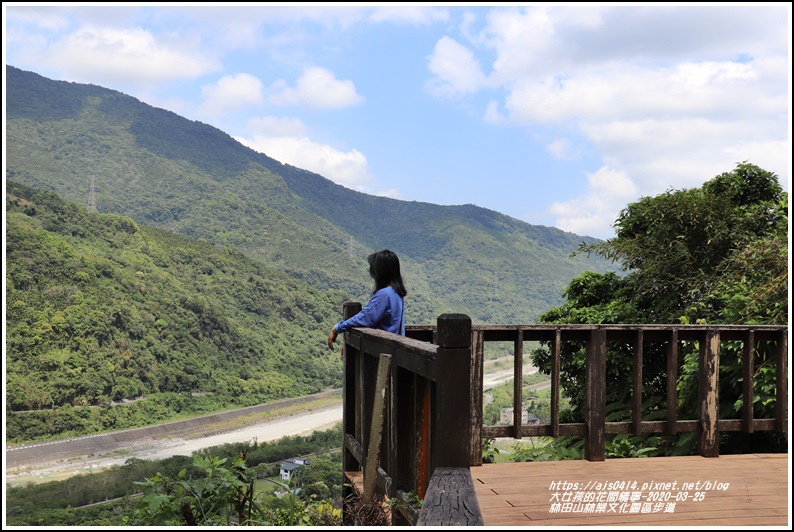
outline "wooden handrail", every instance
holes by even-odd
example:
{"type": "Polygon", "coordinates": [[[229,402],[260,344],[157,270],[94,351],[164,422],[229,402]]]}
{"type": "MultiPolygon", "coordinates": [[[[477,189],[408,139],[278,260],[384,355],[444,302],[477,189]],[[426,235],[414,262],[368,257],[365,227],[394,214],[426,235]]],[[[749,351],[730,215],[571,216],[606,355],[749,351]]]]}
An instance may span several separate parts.
{"type": "MultiPolygon", "coordinates": [[[[379,494],[401,501],[393,515],[393,524],[477,524],[478,508],[475,503],[458,504],[469,499],[470,466],[482,465],[482,438],[584,435],[586,460],[604,461],[606,435],[699,432],[699,453],[705,457],[719,456],[719,432],[728,431],[786,430],[788,331],[786,326],[736,325],[611,325],[567,324],[473,325],[466,315],[449,314],[440,316],[436,325],[407,325],[405,337],[378,330],[359,328],[346,332],[344,344],[345,385],[343,413],[344,438],[343,465],[345,472],[360,471],[367,462],[376,463],[365,452],[373,423],[372,410],[377,362],[381,355],[390,355],[391,371],[385,393],[383,435],[374,479],[369,482],[379,494]],[[777,404],[774,419],[754,419],[752,409],[745,409],[742,419],[719,419],[719,375],[721,344],[727,341],[744,342],[742,373],[744,382],[740,396],[752,403],[754,353],[758,342],[775,342],[777,404]],[[514,417],[511,426],[483,426],[483,355],[486,342],[512,342],[514,355],[514,417]],[[521,422],[524,350],[525,341],[545,342],[549,345],[551,378],[551,413],[548,425],[525,425],[521,422]],[[561,423],[559,418],[562,343],[576,341],[586,347],[585,415],[582,423],[561,423]],[[606,422],[607,348],[611,341],[628,345],[633,359],[631,379],[625,384],[632,389],[631,419],[621,422],[606,422]],[[666,420],[659,421],[642,420],[642,403],[645,347],[649,342],[665,342],[666,394],[666,420]],[[679,377],[679,355],[687,342],[699,344],[699,418],[678,420],[677,381],[679,377]],[[406,505],[416,496],[426,501],[419,514],[406,505]]],[[[348,318],[360,310],[360,304],[347,304],[343,312],[348,318]]],[[[343,514],[343,524],[352,524],[343,514]]]]}
{"type": "MultiPolygon", "coordinates": [[[[468,468],[471,454],[471,368],[471,319],[462,314],[445,314],[438,317],[432,337],[435,343],[402,336],[376,329],[354,328],[344,334],[343,453],[343,466],[346,476],[364,470],[364,499],[376,500],[378,495],[402,501],[393,507],[392,522],[397,525],[416,524],[419,517],[410,507],[411,494],[423,500],[437,468],[468,468]],[[378,361],[388,355],[390,370],[385,388],[375,385],[378,361]],[[383,407],[374,410],[376,404],[383,407]]],[[[361,310],[360,303],[345,304],[343,312],[346,319],[361,310]]],[[[354,524],[351,510],[346,504],[343,510],[343,524],[354,524]]],[[[354,490],[348,484],[343,494],[346,501],[350,500],[354,490]]],[[[453,511],[445,519],[458,520],[453,511]]],[[[384,378],[382,363],[379,377],[384,378]]],[[[466,477],[457,475],[455,481],[466,477]]]]}
{"type": "MultiPolygon", "coordinates": [[[[788,330],[786,326],[758,325],[561,324],[472,325],[472,386],[477,388],[471,395],[471,410],[480,416],[472,432],[471,465],[482,465],[482,438],[546,436],[584,436],[586,459],[604,460],[604,435],[699,432],[699,453],[704,456],[719,456],[719,433],[729,431],[787,431],[787,388],[788,330]],[[740,395],[747,404],[752,404],[753,376],[753,355],[758,342],[772,342],[776,344],[776,411],[773,419],[755,419],[752,408],[744,408],[742,419],[720,419],[718,411],[719,399],[719,375],[721,342],[736,341],[744,343],[743,368],[743,385],[740,395]],[[483,362],[484,345],[488,342],[512,342],[514,346],[514,422],[504,426],[482,426],[483,362]],[[540,341],[549,344],[551,367],[551,410],[549,424],[521,425],[521,390],[523,386],[519,362],[523,362],[523,345],[524,341],[540,341]],[[631,379],[626,385],[632,387],[631,420],[623,422],[607,422],[602,414],[604,407],[605,387],[603,352],[608,342],[621,342],[631,346],[633,362],[631,379]],[[561,350],[562,342],[574,340],[583,343],[587,347],[586,420],[580,423],[559,423],[561,350]],[[666,399],[662,405],[667,411],[665,422],[642,420],[643,346],[649,342],[666,342],[666,399]],[[677,404],[678,359],[682,343],[697,342],[700,348],[698,379],[700,408],[698,419],[678,419],[677,404]]],[[[411,325],[405,333],[413,338],[429,341],[435,334],[433,325],[411,325]]]]}
{"type": "Polygon", "coordinates": [[[417,526],[483,526],[484,522],[477,498],[473,480],[469,467],[461,468],[437,467],[434,472],[419,514],[417,526]]]}

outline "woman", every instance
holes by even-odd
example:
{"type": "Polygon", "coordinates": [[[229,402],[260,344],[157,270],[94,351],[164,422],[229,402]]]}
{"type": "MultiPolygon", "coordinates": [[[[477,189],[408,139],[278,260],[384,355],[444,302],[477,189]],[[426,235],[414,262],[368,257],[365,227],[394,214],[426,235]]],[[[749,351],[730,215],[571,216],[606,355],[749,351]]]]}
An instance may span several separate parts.
{"type": "Polygon", "coordinates": [[[386,249],[372,254],[368,258],[370,276],[375,280],[375,287],[372,297],[359,313],[352,317],[336,324],[329,333],[327,342],[329,349],[333,350],[333,345],[338,335],[354,327],[362,327],[382,329],[396,334],[405,335],[404,312],[404,306],[403,299],[407,293],[401,276],[399,260],[396,254],[386,249]]]}

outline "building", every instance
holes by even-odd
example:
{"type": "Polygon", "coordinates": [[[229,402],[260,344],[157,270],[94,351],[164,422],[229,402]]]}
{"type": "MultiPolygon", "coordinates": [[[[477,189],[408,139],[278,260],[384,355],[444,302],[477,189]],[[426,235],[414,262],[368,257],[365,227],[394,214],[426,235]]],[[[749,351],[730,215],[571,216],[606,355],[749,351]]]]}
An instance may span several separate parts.
{"type": "MultiPolygon", "coordinates": [[[[514,420],[514,408],[512,407],[500,409],[500,418],[499,423],[503,425],[512,425],[514,420]]],[[[533,415],[529,415],[526,409],[522,409],[522,414],[521,421],[522,425],[536,425],[540,423],[540,419],[533,415]]]]}
{"type": "Polygon", "coordinates": [[[294,458],[281,462],[279,474],[282,482],[289,483],[294,478],[301,475],[304,466],[310,465],[310,461],[303,458],[294,458]]]}

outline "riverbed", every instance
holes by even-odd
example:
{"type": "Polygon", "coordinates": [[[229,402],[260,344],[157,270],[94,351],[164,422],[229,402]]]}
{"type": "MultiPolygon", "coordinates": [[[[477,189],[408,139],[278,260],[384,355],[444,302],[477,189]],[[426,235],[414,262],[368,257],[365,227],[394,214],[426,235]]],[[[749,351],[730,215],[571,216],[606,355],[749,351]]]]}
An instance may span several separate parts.
{"type": "Polygon", "coordinates": [[[134,446],[103,455],[82,457],[44,464],[40,466],[28,466],[12,471],[5,471],[5,485],[11,486],[65,479],[76,475],[97,471],[118,465],[123,465],[129,458],[137,458],[147,460],[159,460],[178,455],[190,456],[195,451],[232,442],[266,442],[276,440],[286,436],[300,435],[330,428],[342,419],[342,408],[341,403],[330,408],[301,413],[258,424],[248,426],[218,434],[188,439],[177,438],[155,439],[138,442],[134,446]]]}

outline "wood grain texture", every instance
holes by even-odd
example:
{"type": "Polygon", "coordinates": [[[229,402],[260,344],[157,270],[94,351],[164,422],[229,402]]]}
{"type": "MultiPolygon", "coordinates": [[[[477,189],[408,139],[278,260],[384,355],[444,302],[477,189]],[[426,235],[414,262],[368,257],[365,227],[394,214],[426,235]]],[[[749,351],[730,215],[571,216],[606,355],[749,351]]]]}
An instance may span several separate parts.
{"type": "Polygon", "coordinates": [[[572,461],[490,464],[470,468],[485,526],[676,526],[791,526],[788,474],[790,467],[788,454],[750,454],[746,455],[722,455],[713,459],[700,456],[610,459],[600,462],[582,460],[572,461]],[[603,498],[606,505],[599,510],[597,499],[588,511],[585,500],[603,498]],[[641,494],[638,500],[630,501],[634,492],[641,494]],[[568,490],[560,483],[569,483],[568,490]]]}

